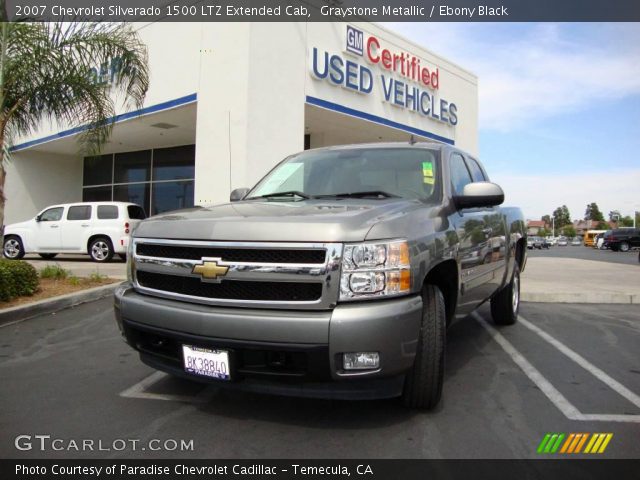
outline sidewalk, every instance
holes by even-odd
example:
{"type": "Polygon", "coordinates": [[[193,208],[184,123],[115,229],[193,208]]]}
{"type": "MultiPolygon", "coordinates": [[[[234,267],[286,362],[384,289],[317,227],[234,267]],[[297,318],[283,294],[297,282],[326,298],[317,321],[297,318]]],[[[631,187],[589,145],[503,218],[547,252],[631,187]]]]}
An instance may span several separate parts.
{"type": "Polygon", "coordinates": [[[580,259],[560,258],[543,258],[537,257],[527,259],[526,267],[521,279],[521,301],[526,302],[569,303],[607,303],[640,304],[640,265],[626,265],[580,259]]]}
{"type": "Polygon", "coordinates": [[[71,275],[79,277],[88,277],[93,273],[97,273],[101,275],[105,275],[111,278],[122,280],[126,279],[126,263],[116,256],[110,263],[99,263],[90,261],[89,256],[85,255],[60,254],[51,260],[45,260],[36,255],[25,255],[24,259],[34,266],[38,271],[49,265],[58,265],[62,268],[69,271],[71,275]]]}

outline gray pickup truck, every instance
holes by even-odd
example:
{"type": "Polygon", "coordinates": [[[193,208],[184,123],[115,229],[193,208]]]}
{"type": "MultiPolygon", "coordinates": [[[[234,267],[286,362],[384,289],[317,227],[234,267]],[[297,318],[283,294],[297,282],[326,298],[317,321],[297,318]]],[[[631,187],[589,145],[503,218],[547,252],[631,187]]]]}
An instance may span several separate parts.
{"type": "Polygon", "coordinates": [[[142,221],[134,232],[128,255],[128,280],[115,293],[116,322],[128,344],[138,351],[144,363],[171,374],[242,390],[298,396],[353,399],[401,397],[408,407],[432,408],[439,402],[442,391],[447,328],[454,319],[464,317],[488,300],[495,323],[514,324],[518,316],[520,276],[526,260],[526,228],[519,208],[500,208],[505,196],[498,185],[491,183],[477,159],[451,146],[425,143],[336,146],[291,155],[275,167],[252,189],[233,190],[230,203],[165,213],[142,221]]]}

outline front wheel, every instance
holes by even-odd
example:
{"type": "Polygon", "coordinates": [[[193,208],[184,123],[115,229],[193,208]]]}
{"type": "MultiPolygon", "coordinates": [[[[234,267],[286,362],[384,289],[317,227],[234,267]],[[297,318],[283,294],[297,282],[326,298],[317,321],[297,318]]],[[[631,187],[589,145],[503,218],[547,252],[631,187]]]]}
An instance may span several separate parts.
{"type": "Polygon", "coordinates": [[[441,399],[444,375],[446,329],[446,319],[444,298],[440,289],[434,285],[425,285],[423,289],[423,310],[416,355],[412,369],[407,373],[402,396],[403,403],[408,407],[414,408],[433,409],[441,399]]]}
{"type": "Polygon", "coordinates": [[[619,246],[620,251],[625,252],[629,251],[630,248],[629,243],[625,242],[621,242],[619,246]]]}
{"type": "Polygon", "coordinates": [[[518,264],[516,263],[511,281],[491,299],[491,312],[494,323],[498,325],[512,325],[516,323],[519,311],[520,295],[520,273],[518,264]]]}
{"type": "Polygon", "coordinates": [[[4,257],[13,260],[17,260],[23,258],[25,254],[24,248],[22,242],[20,238],[16,236],[8,236],[4,238],[3,253],[4,257]]]}
{"type": "Polygon", "coordinates": [[[114,254],[114,250],[110,240],[105,237],[99,237],[93,240],[92,240],[89,246],[89,253],[93,261],[102,263],[109,262],[112,258],[114,254]]]}

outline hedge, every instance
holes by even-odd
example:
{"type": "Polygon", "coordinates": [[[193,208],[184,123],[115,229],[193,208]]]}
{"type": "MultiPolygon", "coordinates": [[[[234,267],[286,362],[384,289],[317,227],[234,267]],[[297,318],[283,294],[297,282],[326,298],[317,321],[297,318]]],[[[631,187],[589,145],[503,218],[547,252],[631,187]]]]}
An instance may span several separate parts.
{"type": "Polygon", "coordinates": [[[32,295],[37,291],[39,282],[36,269],[30,264],[24,261],[0,259],[0,301],[8,301],[19,296],[32,295]]]}

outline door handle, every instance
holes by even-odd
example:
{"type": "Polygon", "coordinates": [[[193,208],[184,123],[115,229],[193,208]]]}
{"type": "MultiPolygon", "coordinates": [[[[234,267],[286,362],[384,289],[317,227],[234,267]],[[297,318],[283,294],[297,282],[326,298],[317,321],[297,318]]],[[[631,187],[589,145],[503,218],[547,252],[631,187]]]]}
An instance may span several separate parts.
{"type": "Polygon", "coordinates": [[[50,228],[59,228],[59,226],[57,225],[50,225],[50,228]]]}
{"type": "Polygon", "coordinates": [[[80,226],[84,227],[88,227],[91,225],[87,224],[83,224],[80,226]]]}

